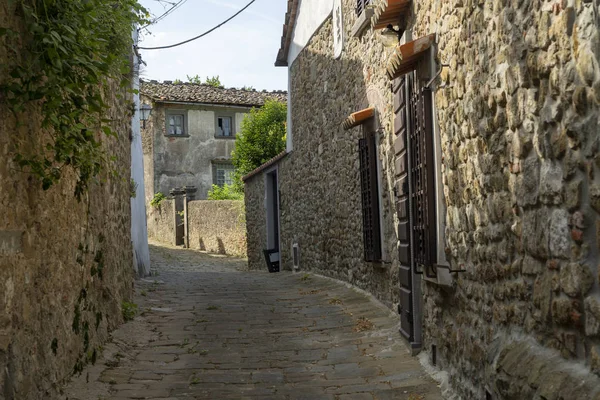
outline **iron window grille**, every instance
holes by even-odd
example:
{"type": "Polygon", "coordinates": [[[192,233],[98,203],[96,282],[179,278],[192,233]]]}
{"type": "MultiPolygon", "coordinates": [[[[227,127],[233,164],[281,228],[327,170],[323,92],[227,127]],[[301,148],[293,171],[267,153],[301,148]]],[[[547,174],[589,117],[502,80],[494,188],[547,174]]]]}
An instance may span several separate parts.
{"type": "Polygon", "coordinates": [[[357,0],[356,10],[356,14],[359,15],[361,15],[366,8],[367,6],[371,4],[371,0],[357,0]]]}
{"type": "Polygon", "coordinates": [[[229,164],[213,164],[213,183],[221,188],[225,185],[232,185],[233,181],[234,166],[229,164]]]}
{"type": "Polygon", "coordinates": [[[378,190],[377,173],[377,158],[375,142],[375,135],[371,134],[367,134],[365,138],[359,140],[360,175],[361,181],[361,189],[363,228],[364,255],[365,261],[371,262],[376,261],[380,261],[382,257],[378,190]]]}
{"type": "Polygon", "coordinates": [[[410,133],[411,175],[411,191],[410,189],[413,239],[413,253],[416,266],[429,271],[437,262],[437,231],[435,188],[435,170],[433,134],[432,91],[428,88],[419,88],[414,84],[411,91],[411,119],[413,128],[410,133]]]}

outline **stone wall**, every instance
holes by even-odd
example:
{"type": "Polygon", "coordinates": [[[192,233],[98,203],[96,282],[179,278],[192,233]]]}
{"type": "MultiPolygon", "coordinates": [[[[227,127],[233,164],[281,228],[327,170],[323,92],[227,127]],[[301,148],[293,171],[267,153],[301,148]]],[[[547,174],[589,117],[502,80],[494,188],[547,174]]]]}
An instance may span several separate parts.
{"type": "MultiPolygon", "coordinates": [[[[413,2],[406,26],[412,39],[437,32],[436,62],[449,64],[434,85],[435,113],[442,145],[442,183],[446,207],[444,251],[452,269],[467,269],[455,275],[451,288],[423,281],[424,352],[436,345],[438,365],[449,372],[450,383],[463,399],[486,399],[486,390],[496,399],[547,398],[594,398],[599,389],[600,359],[600,298],[599,277],[600,213],[599,136],[597,132],[600,98],[598,2],[579,0],[547,1],[458,0],[443,2],[430,0],[413,2]]],[[[398,268],[392,186],[393,167],[391,98],[390,81],[383,75],[390,50],[382,46],[371,28],[357,39],[350,34],[356,18],[351,0],[343,0],[345,44],[342,58],[333,60],[331,17],[321,26],[290,68],[293,151],[278,164],[281,198],[281,244],[283,269],[291,269],[291,245],[296,241],[300,245],[301,270],[310,270],[349,282],[368,291],[394,309],[398,301],[398,268]],[[386,250],[390,263],[372,264],[364,263],[357,144],[361,127],[345,132],[339,126],[346,116],[369,105],[376,106],[382,131],[380,143],[386,250]]],[[[246,181],[249,259],[250,268],[265,268],[259,249],[265,248],[264,174],[259,174],[246,181]]]]}
{"type": "MultiPolygon", "coordinates": [[[[187,220],[189,248],[205,251],[212,253],[232,255],[240,257],[246,257],[246,240],[244,202],[240,201],[231,201],[197,200],[188,202],[187,220]]],[[[157,241],[175,245],[175,221],[176,213],[174,199],[165,199],[156,207],[150,207],[148,218],[149,237],[157,241]]],[[[178,223],[185,224],[184,218],[178,217],[178,223]]],[[[181,205],[183,216],[183,199],[181,205]]]]}
{"type": "MultiPolygon", "coordinates": [[[[563,357],[552,361],[562,369],[572,371],[572,365],[600,374],[600,290],[598,286],[599,189],[598,122],[600,97],[598,3],[589,1],[471,1],[414,2],[414,19],[408,22],[415,38],[436,31],[439,41],[436,59],[451,66],[443,72],[435,97],[444,158],[444,189],[447,208],[446,222],[447,254],[453,267],[462,266],[468,271],[458,276],[453,291],[447,292],[431,284],[424,283],[426,345],[437,344],[439,361],[450,373],[452,383],[465,398],[484,398],[484,386],[497,398],[545,397],[538,376],[528,380],[511,380],[511,365],[503,356],[509,348],[492,344],[505,341],[511,333],[534,339],[529,356],[519,360],[534,369],[549,348],[563,357]],[[486,362],[499,356],[497,366],[486,362]],[[502,378],[500,368],[510,377],[502,378]]],[[[570,378],[554,380],[554,392],[571,391],[581,381],[570,378]]],[[[589,398],[570,394],[564,398],[589,398]]]]}
{"type": "Polygon", "coordinates": [[[246,181],[244,186],[245,194],[246,226],[248,269],[255,270],[265,269],[266,267],[262,250],[267,249],[266,214],[264,201],[265,197],[265,180],[263,174],[258,174],[246,181]]]}
{"type": "MultiPolygon", "coordinates": [[[[117,139],[102,137],[107,155],[116,157],[114,166],[123,179],[104,174],[99,184],[92,184],[88,193],[80,203],[74,197],[76,177],[66,169],[59,183],[44,192],[39,181],[20,170],[13,160],[16,141],[26,138],[25,150],[41,147],[50,137],[40,127],[41,116],[35,107],[29,108],[25,124],[19,125],[4,105],[0,104],[0,223],[0,399],[53,399],[61,384],[86,363],[94,361],[102,343],[108,339],[109,332],[122,322],[121,303],[132,296],[133,263],[130,230],[130,119],[129,95],[115,85],[106,89],[113,106],[108,116],[113,121],[113,130],[119,134],[117,139]],[[122,100],[116,100],[115,93],[122,94],[122,100]]],[[[0,26],[18,28],[14,10],[14,2],[2,0],[0,4],[0,26]]],[[[4,46],[0,46],[0,63],[10,62],[4,46]]],[[[0,83],[6,79],[6,68],[0,70],[0,83]]]]}
{"type": "MultiPolygon", "coordinates": [[[[385,62],[390,50],[369,36],[349,39],[341,59],[333,60],[332,23],[330,17],[315,34],[290,68],[293,151],[277,164],[279,173],[281,225],[281,267],[288,270],[292,268],[292,244],[298,243],[301,257],[300,268],[349,282],[372,293],[391,308],[395,307],[399,300],[397,236],[394,228],[393,201],[393,161],[391,147],[392,113],[390,84],[385,74],[385,62]],[[348,115],[371,105],[377,108],[377,123],[381,131],[379,144],[382,173],[380,184],[382,191],[384,263],[369,263],[364,261],[360,188],[358,139],[364,135],[360,126],[346,132],[340,125],[348,115]]],[[[266,221],[264,203],[264,172],[249,179],[246,183],[246,200],[248,229],[249,267],[255,269],[265,269],[261,250],[266,247],[266,221]]],[[[354,19],[349,18],[343,22],[349,38],[354,19]]],[[[349,16],[355,2],[346,0],[343,6],[349,16]]]]}
{"type": "Polygon", "coordinates": [[[147,209],[148,215],[147,219],[148,223],[148,237],[158,241],[171,244],[175,244],[175,200],[171,199],[164,199],[157,207],[149,205],[147,209]]]}
{"type": "Polygon", "coordinates": [[[225,200],[219,201],[208,200],[204,201],[188,201],[188,223],[189,247],[217,254],[223,254],[246,257],[246,240],[244,203],[240,201],[229,201],[225,200]]]}
{"type": "MultiPolygon", "coordinates": [[[[196,199],[206,199],[213,182],[213,162],[219,162],[230,163],[231,153],[235,146],[235,137],[216,137],[216,115],[232,116],[234,121],[234,132],[239,132],[244,115],[249,109],[239,107],[235,108],[170,104],[154,102],[150,120],[146,122],[146,129],[142,129],[145,169],[146,201],[150,202],[155,193],[160,192],[167,195],[172,188],[188,186],[195,186],[198,190],[196,194],[196,199]],[[184,110],[187,117],[187,134],[182,136],[166,135],[165,115],[168,109],[179,110],[184,110]]],[[[151,99],[142,95],[142,101],[149,104],[151,99]]]]}

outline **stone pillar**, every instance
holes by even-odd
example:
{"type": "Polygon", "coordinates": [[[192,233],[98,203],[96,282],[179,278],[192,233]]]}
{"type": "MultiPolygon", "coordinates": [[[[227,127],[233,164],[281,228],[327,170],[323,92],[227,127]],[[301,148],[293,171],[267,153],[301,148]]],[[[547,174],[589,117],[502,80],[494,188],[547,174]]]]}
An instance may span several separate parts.
{"type": "Polygon", "coordinates": [[[183,216],[184,232],[184,245],[186,248],[190,248],[189,241],[189,229],[188,206],[188,202],[194,200],[197,188],[193,186],[186,186],[183,188],[184,192],[183,210],[184,210],[183,216]]]}
{"type": "Polygon", "coordinates": [[[178,246],[180,245],[184,245],[184,236],[185,230],[183,218],[184,204],[185,203],[184,198],[185,191],[181,188],[175,188],[170,191],[170,195],[174,197],[174,216],[175,232],[174,245],[178,246]]]}

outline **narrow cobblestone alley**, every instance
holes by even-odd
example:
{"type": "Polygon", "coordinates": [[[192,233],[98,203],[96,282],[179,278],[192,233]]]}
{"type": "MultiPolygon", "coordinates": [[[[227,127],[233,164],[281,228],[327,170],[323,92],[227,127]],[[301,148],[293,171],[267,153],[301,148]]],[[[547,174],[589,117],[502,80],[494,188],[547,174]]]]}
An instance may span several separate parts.
{"type": "Polygon", "coordinates": [[[214,256],[192,251],[153,245],[151,251],[155,277],[137,282],[135,301],[140,309],[137,317],[114,332],[112,342],[104,347],[104,354],[65,390],[63,398],[71,400],[106,399],[335,399],[385,399],[428,400],[441,399],[440,389],[424,372],[417,359],[408,354],[397,333],[397,322],[386,309],[369,300],[366,296],[334,281],[304,274],[247,272],[245,260],[214,256]]]}

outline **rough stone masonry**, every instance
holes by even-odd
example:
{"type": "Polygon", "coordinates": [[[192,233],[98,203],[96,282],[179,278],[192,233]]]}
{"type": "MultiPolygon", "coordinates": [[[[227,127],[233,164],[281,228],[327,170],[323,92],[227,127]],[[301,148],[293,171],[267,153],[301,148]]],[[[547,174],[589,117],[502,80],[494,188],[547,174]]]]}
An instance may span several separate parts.
{"type": "MultiPolygon", "coordinates": [[[[18,125],[4,103],[0,107],[0,241],[0,399],[53,399],[64,381],[98,356],[101,344],[107,340],[109,332],[122,322],[121,303],[132,297],[133,263],[130,226],[130,122],[128,95],[117,83],[106,88],[106,94],[122,94],[122,100],[107,96],[112,102],[108,117],[113,121],[112,128],[120,136],[115,140],[103,139],[107,156],[114,157],[113,167],[126,179],[109,176],[108,171],[100,177],[104,184],[92,184],[88,193],[80,203],[75,199],[74,192],[77,176],[65,169],[60,182],[44,192],[40,182],[20,171],[14,160],[15,143],[25,138],[26,146],[20,149],[30,150],[28,146],[42,148],[50,137],[41,127],[41,114],[34,106],[27,110],[27,123],[18,125]]],[[[15,10],[16,2],[0,0],[0,26],[20,30],[15,10]]],[[[0,46],[0,64],[11,62],[5,46],[0,46]]],[[[0,81],[5,81],[6,67],[0,70],[0,81]]]]}
{"type": "MultiPolygon", "coordinates": [[[[591,399],[598,395],[600,367],[600,289],[598,285],[600,232],[600,162],[598,126],[600,97],[600,68],[599,2],[590,0],[462,0],[442,1],[413,1],[405,23],[413,38],[437,33],[436,62],[448,65],[434,87],[435,113],[442,141],[442,183],[446,208],[444,250],[453,269],[467,269],[456,276],[451,288],[423,282],[424,351],[436,345],[439,366],[449,371],[453,386],[463,398],[482,399],[488,394],[497,399],[545,398],[591,399]]],[[[342,58],[334,61],[331,17],[321,26],[290,68],[294,151],[278,162],[281,210],[281,253],[283,268],[291,268],[291,244],[297,241],[301,249],[301,267],[349,282],[372,293],[389,306],[398,304],[397,235],[394,228],[392,181],[393,173],[391,90],[384,72],[390,49],[383,47],[372,28],[359,37],[352,37],[355,1],[343,0],[345,45],[342,58]],[[388,263],[375,265],[363,262],[357,142],[360,130],[343,131],[339,125],[346,116],[369,105],[376,106],[382,131],[379,149],[381,163],[384,233],[388,263]]],[[[264,231],[264,214],[261,210],[264,193],[264,175],[257,175],[247,180],[248,248],[250,268],[265,268],[258,250],[264,248],[264,231]]]]}

